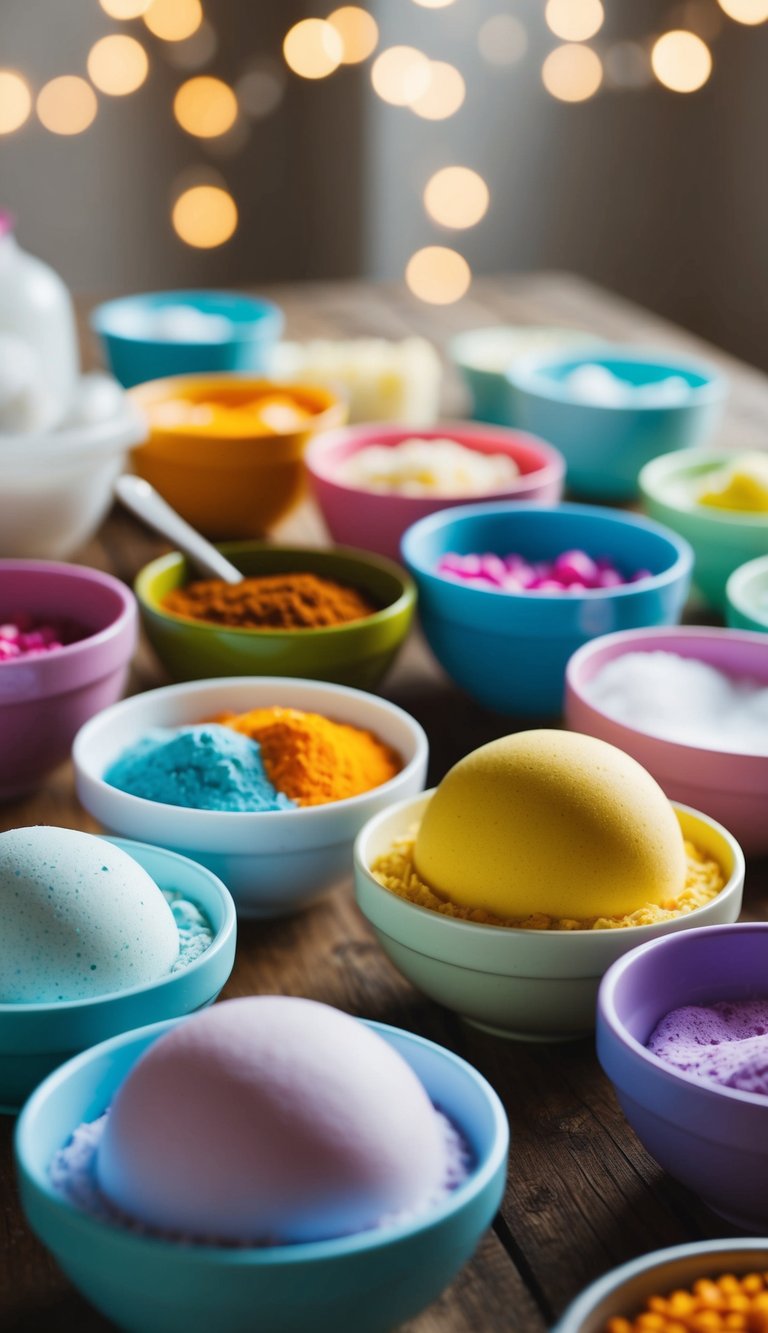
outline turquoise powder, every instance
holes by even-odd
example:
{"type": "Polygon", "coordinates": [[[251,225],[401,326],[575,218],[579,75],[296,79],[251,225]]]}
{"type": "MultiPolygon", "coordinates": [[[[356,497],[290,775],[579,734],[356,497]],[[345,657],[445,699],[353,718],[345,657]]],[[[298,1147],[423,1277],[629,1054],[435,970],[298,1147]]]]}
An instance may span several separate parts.
{"type": "Polygon", "coordinates": [[[258,742],[232,730],[213,723],[170,730],[155,729],[127,748],[105,771],[104,781],[130,794],[152,801],[189,808],[233,812],[273,811],[295,808],[295,802],[274,788],[266,775],[258,742]]]}

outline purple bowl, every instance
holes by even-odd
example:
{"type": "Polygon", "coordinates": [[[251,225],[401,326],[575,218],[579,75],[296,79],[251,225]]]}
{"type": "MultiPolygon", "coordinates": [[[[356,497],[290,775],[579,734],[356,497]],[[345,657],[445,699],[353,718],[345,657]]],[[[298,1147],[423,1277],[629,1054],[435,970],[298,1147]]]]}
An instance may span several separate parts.
{"type": "Polygon", "coordinates": [[[0,778],[0,800],[15,799],[36,788],[49,771],[68,757],[74,736],[85,721],[121,697],[137,637],[136,602],[130,590],[114,577],[89,568],[61,563],[0,559],[0,623],[23,611],[35,617],[72,620],[88,631],[87,637],[54,651],[0,663],[0,732],[3,762],[0,778]]]}
{"type": "Polygon", "coordinates": [[[624,1114],[648,1151],[665,1170],[700,1196],[714,1211],[753,1234],[768,1233],[768,1098],[703,1082],[667,1065],[644,1046],[661,1017],[680,1006],[768,996],[768,923],[740,923],[689,930],[658,938],[623,955],[605,974],[598,994],[597,1051],[601,1065],[613,1083],[624,1114]]]}

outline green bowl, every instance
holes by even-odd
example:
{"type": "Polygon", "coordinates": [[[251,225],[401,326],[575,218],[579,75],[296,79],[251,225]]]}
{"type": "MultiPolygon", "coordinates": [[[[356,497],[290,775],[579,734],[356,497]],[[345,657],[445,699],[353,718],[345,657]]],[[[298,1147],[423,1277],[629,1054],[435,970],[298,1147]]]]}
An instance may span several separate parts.
{"type": "MultiPolygon", "coordinates": [[[[732,572],[745,562],[768,553],[768,514],[714,508],[696,504],[695,495],[711,473],[736,460],[738,456],[734,451],[714,450],[688,450],[663,455],[649,462],[640,472],[638,480],[644,511],[689,541],[695,553],[694,583],[710,604],[720,610],[726,608],[726,584],[732,572]]],[[[751,628],[765,629],[767,625],[733,619],[730,624],[751,628]]]]}
{"type": "Polygon", "coordinates": [[[177,551],[153,561],[139,572],[134,586],[146,632],[164,667],[175,680],[194,680],[220,676],[269,675],[317,679],[367,689],[376,686],[394,660],[411,626],[416,600],[415,586],[406,572],[394,562],[349,548],[324,549],[278,546],[248,541],[224,544],[220,548],[244,575],[265,575],[284,572],[309,572],[356,587],[384,608],[369,617],[338,626],[307,630],[265,630],[222,626],[172,614],[161,607],[164,597],[193,577],[188,563],[177,551]]]}
{"type": "Polygon", "coordinates": [[[726,585],[726,620],[729,627],[768,633],[768,555],[749,561],[739,567],[729,578],[726,585]]]}

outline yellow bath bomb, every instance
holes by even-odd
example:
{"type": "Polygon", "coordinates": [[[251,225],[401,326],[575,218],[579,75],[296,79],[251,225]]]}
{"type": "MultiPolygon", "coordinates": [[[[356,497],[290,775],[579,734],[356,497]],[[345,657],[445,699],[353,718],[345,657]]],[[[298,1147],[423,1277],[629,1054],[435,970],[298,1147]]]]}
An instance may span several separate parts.
{"type": "Polygon", "coordinates": [[[628,914],[645,904],[676,897],[684,888],[686,869],[683,835],[675,815],[661,788],[644,768],[618,748],[586,735],[552,730],[533,730],[495,740],[466,756],[445,776],[427,807],[415,842],[414,859],[418,876],[441,897],[468,908],[481,908],[502,917],[522,918],[537,912],[558,918],[584,919],[628,914]]]}

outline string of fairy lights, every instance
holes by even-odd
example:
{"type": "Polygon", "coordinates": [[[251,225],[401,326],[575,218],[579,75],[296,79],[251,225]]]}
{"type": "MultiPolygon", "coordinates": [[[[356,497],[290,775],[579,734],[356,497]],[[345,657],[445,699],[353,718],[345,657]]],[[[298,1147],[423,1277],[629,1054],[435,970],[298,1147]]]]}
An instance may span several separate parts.
{"type": "MultiPolygon", "coordinates": [[[[22,71],[0,68],[0,137],[9,135],[36,121],[51,134],[72,138],[87,131],[99,113],[99,97],[122,98],[138,92],[150,75],[151,57],[145,41],[155,39],[160,56],[179,70],[181,79],[173,97],[172,114],[177,124],[213,156],[223,158],[239,151],[247,141],[250,124],[271,115],[282,102],[289,77],[319,82],[345,67],[368,63],[372,93],[384,102],[427,121],[444,122],[460,112],[468,93],[461,69],[407,44],[380,48],[380,31],[374,15],[359,5],[343,5],[323,17],[310,17],[293,24],[284,36],[281,55],[252,57],[235,83],[199,71],[214,61],[219,40],[201,0],[97,0],[103,14],[117,22],[138,25],[131,31],[112,31],[98,38],[87,53],[84,73],[67,73],[48,80],[36,92],[22,71]]],[[[708,83],[714,67],[713,49],[722,17],[753,27],[768,21],[768,0],[692,0],[688,27],[674,27],[639,41],[601,42],[605,15],[604,0],[542,0],[543,22],[556,43],[542,61],[540,75],[543,91],[561,103],[584,103],[603,90],[641,89],[655,81],[674,94],[694,94],[708,83]]],[[[170,216],[178,240],[198,249],[215,249],[233,238],[239,223],[237,202],[222,175],[209,161],[176,182],[170,216]]],[[[492,196],[487,182],[472,167],[456,164],[439,168],[424,182],[422,198],[427,219],[455,234],[478,226],[488,212],[492,196]]],[[[429,303],[448,304],[461,298],[471,285],[471,265],[454,245],[426,245],[409,257],[404,277],[414,295],[429,303]]],[[[504,11],[485,18],[476,34],[477,50],[488,66],[502,73],[523,60],[529,49],[529,32],[520,18],[504,11]]],[[[422,9],[443,10],[462,0],[410,0],[422,9]]]]}

